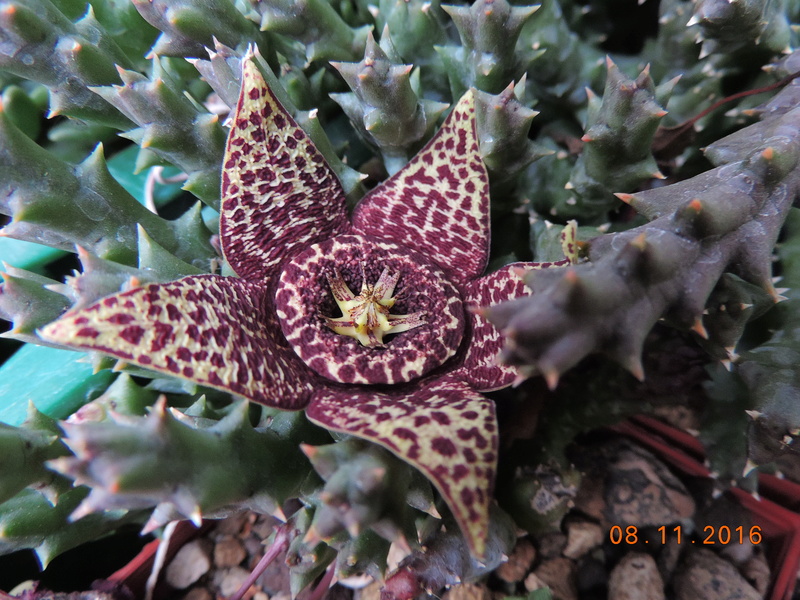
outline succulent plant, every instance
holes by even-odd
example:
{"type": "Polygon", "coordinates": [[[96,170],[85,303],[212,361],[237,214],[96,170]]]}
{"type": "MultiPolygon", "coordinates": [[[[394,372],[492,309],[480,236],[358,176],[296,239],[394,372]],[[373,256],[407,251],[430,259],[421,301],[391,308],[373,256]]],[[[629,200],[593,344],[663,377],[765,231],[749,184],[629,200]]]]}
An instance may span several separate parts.
{"type": "Polygon", "coordinates": [[[488,315],[512,342],[507,347],[506,360],[543,374],[553,388],[560,374],[591,352],[601,350],[641,379],[645,376],[641,366],[641,348],[647,332],[662,316],[681,327],[692,328],[703,338],[726,338],[726,332],[706,328],[703,316],[708,299],[727,268],[746,281],[763,289],[776,302],[781,300],[772,283],[771,254],[781,228],[797,194],[797,118],[793,102],[800,88],[793,84],[778,95],[771,110],[764,111],[764,120],[713,144],[705,152],[719,167],[683,182],[634,194],[617,195],[652,222],[626,231],[596,238],[589,246],[589,262],[563,270],[531,273],[526,280],[535,292],[531,297],[490,309],[488,315]],[[608,294],[609,289],[627,289],[623,301],[608,294]],[[746,243],[754,229],[759,232],[758,243],[746,243]],[[624,327],[633,320],[635,327],[624,327]]]}
{"type": "Polygon", "coordinates": [[[368,38],[363,61],[356,63],[333,63],[353,91],[349,93],[333,94],[332,98],[340,105],[353,123],[362,123],[363,134],[369,142],[380,148],[387,169],[393,174],[403,166],[413,154],[410,150],[421,141],[429,138],[438,118],[448,106],[439,102],[420,100],[413,88],[419,88],[419,72],[411,72],[412,65],[395,64],[392,59],[399,60],[390,38],[387,29],[380,40],[394,57],[392,57],[377,44],[371,34],[368,38]]]}
{"type": "Polygon", "coordinates": [[[465,95],[431,141],[406,167],[363,199],[348,222],[343,189],[305,134],[272,94],[253,61],[245,61],[242,89],[224,159],[220,237],[223,254],[239,278],[200,275],[130,290],[72,312],[42,330],[42,336],[51,342],[100,351],[125,361],[215,387],[267,405],[290,410],[307,407],[308,416],[321,426],[380,443],[426,474],[441,492],[476,554],[482,554],[497,452],[493,404],[476,393],[510,385],[515,374],[491,363],[501,341],[497,333],[478,312],[466,313],[461,301],[474,308],[524,295],[517,272],[544,266],[523,262],[508,266],[486,278],[480,278],[488,258],[488,177],[478,153],[473,98],[465,95]],[[383,393],[365,392],[363,385],[391,386],[383,393]],[[384,336],[410,332],[385,343],[384,336]],[[358,296],[349,288],[360,285],[358,296]]]}
{"type": "Polygon", "coordinates": [[[247,508],[285,520],[279,545],[286,550],[295,595],[322,575],[386,577],[384,597],[402,599],[486,575],[509,554],[518,527],[537,533],[559,529],[582,475],[566,458],[575,435],[680,397],[662,389],[679,344],[694,367],[702,355],[711,375],[704,389],[695,371],[673,378],[703,398],[702,432],[714,470],[727,481],[794,460],[799,429],[795,287],[800,145],[796,42],[797,7],[789,1],[660,0],[657,17],[638,32],[625,9],[613,14],[601,3],[545,0],[538,6],[489,0],[462,5],[406,0],[354,1],[196,0],[115,1],[8,0],[0,11],[0,210],[2,214],[0,315],[12,323],[4,336],[25,344],[1,371],[0,446],[0,554],[32,547],[44,565],[59,553],[132,522],[151,532],[174,520],[219,517],[247,508]],[[783,76],[781,92],[693,119],[723,95],[769,84],[783,76]],[[37,357],[59,357],[63,389],[30,375],[37,357]],[[393,573],[386,573],[391,546],[409,553],[393,573]],[[91,352],[83,366],[64,347],[91,352]],[[669,336],[659,322],[689,333],[669,336]],[[778,270],[788,291],[774,287],[778,270]]]}

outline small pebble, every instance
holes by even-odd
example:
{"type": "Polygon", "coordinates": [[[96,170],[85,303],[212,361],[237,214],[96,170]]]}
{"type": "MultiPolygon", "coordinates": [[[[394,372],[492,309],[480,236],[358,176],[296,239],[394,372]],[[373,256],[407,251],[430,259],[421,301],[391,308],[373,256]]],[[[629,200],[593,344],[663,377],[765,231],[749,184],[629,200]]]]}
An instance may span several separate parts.
{"type": "Polygon", "coordinates": [[[228,517],[219,521],[215,526],[213,535],[216,537],[234,536],[239,534],[250,513],[242,512],[228,517]]]}
{"type": "Polygon", "coordinates": [[[695,508],[694,502],[681,482],[655,457],[641,448],[632,447],[620,451],[614,464],[607,490],[607,497],[615,499],[609,507],[615,522],[645,525],[673,522],[693,515],[695,508]]]}
{"type": "Polygon", "coordinates": [[[559,557],[566,546],[567,542],[567,538],[563,533],[557,532],[543,534],[538,540],[538,549],[540,557],[545,560],[559,557]]]}
{"type": "Polygon", "coordinates": [[[532,592],[544,588],[548,587],[546,583],[542,580],[534,573],[530,573],[524,580],[524,586],[527,592],[532,592]]]}
{"type": "Polygon", "coordinates": [[[667,538],[666,543],[662,548],[657,558],[657,562],[662,580],[666,581],[670,581],[679,561],[681,552],[685,545],[679,544],[677,537],[672,535],[667,538]]]}
{"type": "Polygon", "coordinates": [[[443,595],[443,600],[491,600],[491,593],[485,585],[467,583],[453,586],[443,595]]]}
{"type": "Polygon", "coordinates": [[[546,584],[551,590],[554,600],[577,600],[578,596],[576,578],[576,566],[572,560],[563,557],[560,557],[545,561],[536,568],[534,572],[537,578],[546,584]]]}
{"type": "Polygon", "coordinates": [[[562,553],[565,557],[577,559],[583,556],[588,552],[602,544],[604,539],[604,532],[599,524],[587,521],[571,521],[567,526],[567,543],[562,553]]]}
{"type": "Polygon", "coordinates": [[[762,595],[743,578],[732,564],[719,557],[712,551],[705,549],[698,549],[687,556],[673,579],[673,586],[676,592],[675,596],[677,600],[695,600],[701,598],[705,600],[761,600],[762,595]]]}
{"type": "Polygon", "coordinates": [[[583,448],[582,467],[590,473],[583,479],[574,503],[580,511],[607,526],[625,524],[641,527],[675,522],[694,515],[695,503],[683,484],[660,460],[646,450],[627,440],[616,440],[596,446],[583,448]]]}
{"type": "Polygon", "coordinates": [[[254,525],[258,517],[255,513],[248,513],[247,519],[245,520],[239,533],[239,537],[243,539],[251,537],[254,525]]]}
{"type": "Polygon", "coordinates": [[[520,538],[514,548],[507,562],[502,564],[496,569],[495,574],[501,579],[509,583],[515,583],[523,580],[530,569],[536,557],[536,551],[534,546],[531,541],[526,538],[520,538]]]}
{"type": "Polygon", "coordinates": [[[274,518],[261,515],[253,524],[251,530],[258,538],[265,539],[271,535],[274,529],[275,518],[274,518]]]}
{"type": "Polygon", "coordinates": [[[763,551],[758,547],[754,552],[752,556],[741,568],[742,575],[763,595],[766,595],[771,579],[771,573],[770,568],[763,551]]]}
{"type": "Polygon", "coordinates": [[[280,554],[276,560],[271,563],[257,581],[258,586],[270,595],[278,595],[289,589],[290,576],[288,567],[285,563],[285,554],[280,554]]]}
{"type": "Polygon", "coordinates": [[[609,580],[609,587],[608,600],[665,600],[664,584],[655,561],[649,554],[630,552],[612,570],[609,580]]]}
{"type": "Polygon", "coordinates": [[[260,557],[265,553],[265,548],[262,540],[257,537],[250,536],[244,540],[244,545],[248,554],[252,556],[258,556],[260,560],[260,557]]]}
{"type": "Polygon", "coordinates": [[[246,558],[247,553],[241,541],[233,537],[224,537],[216,543],[213,554],[215,566],[220,568],[231,567],[238,565],[246,558]]]}
{"type": "Polygon", "coordinates": [[[594,466],[583,475],[583,476],[574,501],[575,506],[583,513],[594,519],[602,522],[605,518],[604,514],[607,508],[604,493],[605,482],[604,479],[604,473],[594,466]]]}
{"type": "Polygon", "coordinates": [[[182,600],[214,600],[214,596],[207,588],[198,586],[191,589],[183,596],[182,600]]]}
{"type": "Polygon", "coordinates": [[[229,596],[235,593],[246,581],[250,573],[244,568],[236,566],[226,569],[222,569],[214,573],[213,580],[214,585],[222,596],[229,596]]]}
{"type": "MultiPolygon", "coordinates": [[[[743,544],[734,543],[724,546],[720,550],[720,555],[732,563],[738,566],[742,565],[752,558],[755,546],[745,539],[743,544]]],[[[731,530],[735,530],[735,527],[731,527],[731,530]]],[[[720,529],[716,528],[714,529],[717,531],[720,529]]]]}
{"type": "Polygon", "coordinates": [[[167,567],[165,576],[168,584],[177,589],[185,589],[194,583],[210,570],[211,564],[211,541],[206,539],[197,539],[188,543],[181,548],[167,567]]]}

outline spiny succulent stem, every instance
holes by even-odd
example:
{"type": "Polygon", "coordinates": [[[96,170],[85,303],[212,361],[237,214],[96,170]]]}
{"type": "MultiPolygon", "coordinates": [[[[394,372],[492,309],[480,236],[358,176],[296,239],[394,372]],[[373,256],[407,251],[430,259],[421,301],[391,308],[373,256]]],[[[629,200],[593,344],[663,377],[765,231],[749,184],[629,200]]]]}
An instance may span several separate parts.
{"type": "Polygon", "coordinates": [[[247,591],[255,582],[280,553],[284,552],[289,546],[290,531],[291,525],[287,523],[276,528],[274,539],[264,555],[236,593],[231,596],[229,600],[241,600],[247,591]]]}

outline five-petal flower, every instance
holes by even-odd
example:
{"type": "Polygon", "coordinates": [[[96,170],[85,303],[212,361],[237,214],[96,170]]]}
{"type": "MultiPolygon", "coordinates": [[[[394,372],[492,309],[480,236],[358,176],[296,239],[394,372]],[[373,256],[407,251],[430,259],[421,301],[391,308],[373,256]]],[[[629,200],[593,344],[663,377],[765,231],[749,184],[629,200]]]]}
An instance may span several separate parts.
{"type": "Polygon", "coordinates": [[[478,153],[472,93],[465,94],[429,144],[403,169],[363,198],[349,220],[342,187],[316,148],[267,87],[254,61],[244,61],[242,91],[233,119],[224,161],[220,237],[225,257],[239,277],[192,276],[164,284],[152,284],[105,298],[87,308],[69,313],[40,332],[46,339],[82,349],[96,350],[148,368],[212,386],[270,406],[291,410],[306,409],[309,418],[322,426],[380,443],[429,477],[445,499],[476,555],[484,550],[498,445],[494,405],[479,392],[506,387],[516,378],[513,369],[495,363],[501,344],[501,334],[473,308],[493,304],[526,294],[518,270],[540,266],[521,262],[481,278],[489,251],[489,204],[487,172],[478,153]]]}

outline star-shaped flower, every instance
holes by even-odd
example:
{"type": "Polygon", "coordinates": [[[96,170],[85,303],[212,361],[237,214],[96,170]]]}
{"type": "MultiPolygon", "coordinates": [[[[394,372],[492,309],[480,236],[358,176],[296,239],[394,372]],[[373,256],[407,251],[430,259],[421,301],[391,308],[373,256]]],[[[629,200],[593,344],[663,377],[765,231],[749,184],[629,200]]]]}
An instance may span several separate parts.
{"type": "Polygon", "coordinates": [[[494,361],[501,347],[501,334],[472,307],[491,305],[526,294],[519,271],[549,264],[517,263],[481,278],[489,251],[489,202],[487,173],[478,152],[472,93],[465,94],[429,144],[399,172],[367,195],[348,219],[343,188],[308,137],[276,99],[252,60],[244,61],[242,89],[224,157],[220,238],[225,257],[239,277],[192,276],[168,283],[148,285],[105,298],[87,308],[69,313],[40,332],[46,339],[79,348],[98,351],[141,366],[231,392],[256,402],[287,410],[306,409],[309,418],[324,427],[379,443],[424,473],[443,495],[476,555],[483,554],[497,455],[497,427],[493,403],[479,393],[511,385],[516,372],[494,361]]]}

